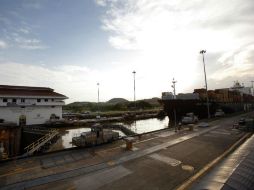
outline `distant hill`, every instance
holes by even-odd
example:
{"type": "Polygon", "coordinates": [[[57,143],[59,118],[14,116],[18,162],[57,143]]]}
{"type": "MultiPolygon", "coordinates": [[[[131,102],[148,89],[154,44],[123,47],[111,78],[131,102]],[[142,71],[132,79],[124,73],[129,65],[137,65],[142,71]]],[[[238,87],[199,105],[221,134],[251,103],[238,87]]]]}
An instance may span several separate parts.
{"type": "Polygon", "coordinates": [[[123,98],[113,98],[108,101],[107,102],[107,103],[112,104],[125,103],[129,102],[129,101],[123,98]]]}
{"type": "MultiPolygon", "coordinates": [[[[129,101],[123,98],[113,98],[106,102],[100,102],[99,107],[100,111],[126,111],[131,110],[135,107],[137,107],[137,109],[149,109],[158,107],[162,107],[161,106],[158,101],[159,98],[153,98],[149,99],[137,100],[135,104],[133,101],[129,101]]],[[[80,113],[88,111],[94,112],[98,110],[98,106],[97,102],[75,102],[68,104],[63,107],[64,111],[67,111],[76,113],[80,113]]]]}
{"type": "Polygon", "coordinates": [[[67,104],[67,106],[80,107],[90,105],[88,104],[92,104],[95,102],[72,102],[74,103],[67,104]]]}

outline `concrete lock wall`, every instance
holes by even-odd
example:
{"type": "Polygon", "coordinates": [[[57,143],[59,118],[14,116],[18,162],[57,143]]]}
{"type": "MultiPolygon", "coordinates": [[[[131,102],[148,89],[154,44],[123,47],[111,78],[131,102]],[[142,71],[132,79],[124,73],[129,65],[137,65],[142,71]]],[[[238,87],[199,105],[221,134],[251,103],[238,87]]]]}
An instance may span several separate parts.
{"type": "Polygon", "coordinates": [[[0,107],[0,119],[4,119],[4,122],[10,122],[15,123],[18,125],[19,125],[20,117],[24,117],[25,115],[26,125],[34,125],[43,124],[47,121],[50,120],[51,115],[53,114],[61,119],[62,117],[62,106],[45,106],[37,107],[31,106],[27,106],[23,108],[21,107],[0,107]]]}
{"type": "MultiPolygon", "coordinates": [[[[2,143],[4,153],[6,153],[8,157],[17,156],[20,152],[21,134],[21,127],[18,126],[14,127],[13,126],[11,127],[7,126],[7,127],[0,126],[0,143],[2,143]]],[[[1,154],[0,156],[0,161],[1,159],[1,154]]]]}

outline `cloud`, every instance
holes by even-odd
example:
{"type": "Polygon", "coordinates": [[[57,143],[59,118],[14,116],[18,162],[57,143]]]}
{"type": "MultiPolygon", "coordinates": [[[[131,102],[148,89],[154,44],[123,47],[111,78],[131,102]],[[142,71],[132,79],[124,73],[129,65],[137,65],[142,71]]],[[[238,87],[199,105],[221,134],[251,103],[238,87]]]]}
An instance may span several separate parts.
{"type": "Polygon", "coordinates": [[[0,41],[0,49],[4,49],[8,47],[7,46],[6,42],[5,42],[1,40],[0,41]]]}
{"type": "MultiPolygon", "coordinates": [[[[185,90],[192,86],[203,86],[203,81],[202,60],[199,51],[206,48],[207,68],[209,80],[222,80],[232,76],[242,78],[250,77],[250,74],[253,70],[253,52],[250,48],[254,42],[253,36],[254,30],[254,12],[252,11],[254,7],[254,1],[250,0],[246,0],[243,4],[241,0],[229,0],[219,1],[209,0],[205,1],[199,0],[190,1],[184,0],[158,0],[154,1],[148,0],[129,0],[123,1],[119,0],[109,1],[104,0],[103,4],[105,11],[102,17],[102,27],[109,35],[108,40],[112,47],[122,50],[136,50],[138,57],[135,66],[143,69],[143,71],[150,72],[158,70],[161,75],[166,75],[171,78],[175,77],[179,82],[186,84],[181,86],[179,90],[185,90]]],[[[153,79],[158,82],[158,79],[153,79]]]]}
{"type": "Polygon", "coordinates": [[[28,64],[24,64],[13,62],[0,62],[0,68],[1,84],[16,85],[38,86],[42,86],[54,88],[57,91],[62,93],[66,95],[70,98],[68,101],[69,102],[76,100],[87,100],[85,99],[91,100],[91,97],[89,97],[89,93],[85,93],[88,91],[91,91],[91,87],[90,82],[92,75],[90,74],[94,74],[94,72],[85,67],[69,65],[65,65],[57,67],[49,68],[45,66],[28,64]]]}
{"type": "Polygon", "coordinates": [[[29,34],[30,33],[29,29],[25,28],[21,28],[20,27],[19,32],[21,32],[25,34],[29,34]]]}
{"type": "Polygon", "coordinates": [[[106,0],[95,0],[96,4],[100,6],[106,6],[107,4],[106,0]]]}
{"type": "MultiPolygon", "coordinates": [[[[102,101],[106,101],[114,97],[122,97],[131,100],[133,99],[133,82],[132,65],[124,64],[124,66],[115,65],[115,68],[107,68],[107,70],[97,70],[84,66],[72,65],[68,64],[55,67],[50,67],[43,65],[25,64],[14,62],[0,62],[0,74],[1,84],[12,85],[43,86],[52,88],[59,92],[64,94],[70,98],[66,102],[81,101],[96,101],[97,97],[97,82],[100,82],[100,98],[102,101]]],[[[153,96],[160,96],[161,88],[151,76],[149,72],[145,73],[139,68],[137,68],[136,81],[136,91],[137,99],[153,96]]]]}
{"type": "Polygon", "coordinates": [[[44,49],[49,48],[41,44],[41,41],[37,39],[33,38],[32,39],[20,37],[18,34],[18,36],[14,38],[14,40],[16,43],[18,47],[25,49],[33,50],[44,49]]]}
{"type": "Polygon", "coordinates": [[[103,20],[103,28],[108,31],[112,32],[110,36],[109,41],[113,47],[124,49],[128,49],[134,46],[138,49],[142,49],[146,48],[149,42],[160,44],[164,41],[166,43],[170,43],[175,46],[178,44],[182,45],[190,43],[194,46],[193,42],[195,42],[199,45],[211,46],[208,48],[213,51],[224,48],[230,49],[230,46],[237,42],[235,45],[242,44],[234,38],[241,38],[241,35],[247,31],[242,31],[243,27],[249,30],[254,30],[253,25],[251,24],[254,18],[254,13],[250,12],[250,7],[254,7],[254,1],[248,0],[243,4],[240,0],[216,2],[209,0],[204,3],[200,0],[193,1],[189,2],[184,0],[180,1],[171,1],[159,0],[155,1],[143,0],[127,0],[125,1],[108,1],[103,3],[108,8],[105,13],[103,20]],[[222,42],[222,48],[218,47],[214,40],[222,42]],[[233,28],[232,34],[228,31],[233,28]],[[238,28],[234,27],[241,26],[238,28]]]}
{"type": "Polygon", "coordinates": [[[41,1],[37,0],[24,0],[22,5],[24,8],[31,9],[41,9],[43,7],[41,1]]]}
{"type": "MultiPolygon", "coordinates": [[[[19,11],[14,9],[12,10],[7,10],[4,16],[0,15],[0,27],[1,25],[0,34],[4,37],[2,38],[8,39],[8,43],[10,48],[15,47],[24,49],[29,50],[35,50],[44,49],[48,48],[48,46],[44,44],[41,40],[40,36],[35,31],[38,26],[31,24],[27,23],[27,18],[22,15],[19,11]]],[[[25,1],[21,2],[23,3],[29,7],[33,4],[34,4],[36,8],[38,3],[37,0],[33,2],[34,1],[27,0],[29,1],[25,1]]]]}
{"type": "Polygon", "coordinates": [[[243,47],[242,47],[240,51],[230,52],[228,52],[224,54],[219,58],[218,62],[220,63],[221,67],[217,69],[217,70],[210,78],[212,79],[221,81],[231,77],[237,76],[239,78],[248,77],[251,79],[254,69],[254,62],[253,64],[254,56],[254,42],[253,44],[243,47]]]}
{"type": "Polygon", "coordinates": [[[132,90],[133,80],[131,71],[126,73],[126,67],[116,67],[105,72],[100,71],[89,68],[85,66],[69,65],[63,65],[55,67],[49,67],[41,65],[24,64],[15,62],[0,62],[0,72],[1,84],[12,85],[43,86],[52,88],[59,92],[64,94],[70,98],[66,102],[81,101],[96,101],[97,97],[97,82],[101,83],[100,84],[101,100],[106,101],[114,97],[121,97],[128,98],[132,97],[132,90]]]}

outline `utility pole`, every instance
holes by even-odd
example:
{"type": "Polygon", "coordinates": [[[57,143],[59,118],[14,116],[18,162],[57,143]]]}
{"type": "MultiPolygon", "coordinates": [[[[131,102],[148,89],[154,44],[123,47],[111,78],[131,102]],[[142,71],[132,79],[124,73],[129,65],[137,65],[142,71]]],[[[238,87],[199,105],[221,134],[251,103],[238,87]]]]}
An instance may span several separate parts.
{"type": "Polygon", "coordinates": [[[100,94],[99,89],[99,85],[101,84],[97,83],[97,88],[98,86],[97,93],[97,115],[99,118],[99,102],[100,100],[99,99],[99,94],[100,96],[99,92],[100,94]]]}
{"type": "Polygon", "coordinates": [[[134,101],[135,111],[136,109],[136,88],[135,79],[136,71],[131,72],[133,73],[134,81],[134,101]]]}
{"type": "Polygon", "coordinates": [[[251,81],[252,85],[252,94],[254,97],[254,84],[253,86],[254,81],[251,81]]]}
{"type": "MultiPolygon", "coordinates": [[[[173,77],[172,86],[171,86],[173,89],[174,99],[176,99],[176,94],[175,85],[177,81],[173,80],[175,79],[173,77]]],[[[175,133],[177,131],[176,126],[177,128],[176,123],[176,110],[174,106],[174,122],[175,126],[174,124],[175,128],[175,133]]]]}
{"type": "Polygon", "coordinates": [[[205,62],[204,55],[206,52],[206,50],[202,50],[201,49],[200,54],[202,54],[203,60],[204,71],[205,81],[206,92],[207,100],[207,110],[208,120],[210,117],[209,102],[208,91],[207,82],[206,73],[205,62]]]}

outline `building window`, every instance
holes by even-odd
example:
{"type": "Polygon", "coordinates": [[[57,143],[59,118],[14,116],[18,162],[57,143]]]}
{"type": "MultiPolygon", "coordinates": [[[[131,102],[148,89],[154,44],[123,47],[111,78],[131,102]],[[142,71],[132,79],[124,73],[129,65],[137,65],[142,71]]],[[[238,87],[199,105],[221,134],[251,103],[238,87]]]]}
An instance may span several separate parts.
{"type": "Polygon", "coordinates": [[[48,102],[48,99],[45,99],[45,102],[48,102]]]}
{"type": "Polygon", "coordinates": [[[41,102],[41,99],[37,99],[37,102],[41,102]]]}
{"type": "Polygon", "coordinates": [[[54,99],[51,99],[52,102],[54,102],[54,99]]]}
{"type": "Polygon", "coordinates": [[[7,99],[5,98],[4,97],[3,102],[7,102],[7,99]]]}
{"type": "Polygon", "coordinates": [[[51,108],[55,108],[55,106],[51,106],[51,108]]]}
{"type": "Polygon", "coordinates": [[[15,103],[18,101],[16,99],[12,99],[12,102],[15,103]]]}
{"type": "Polygon", "coordinates": [[[25,101],[25,99],[21,99],[21,102],[24,103],[25,101]]]}
{"type": "Polygon", "coordinates": [[[37,117],[40,117],[40,114],[37,114],[37,117]]]}

